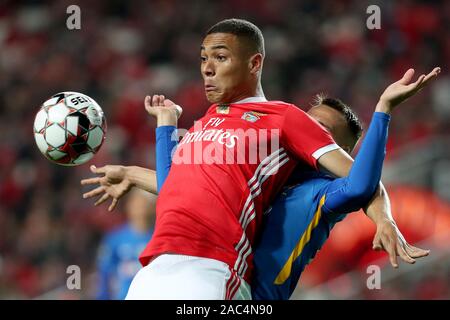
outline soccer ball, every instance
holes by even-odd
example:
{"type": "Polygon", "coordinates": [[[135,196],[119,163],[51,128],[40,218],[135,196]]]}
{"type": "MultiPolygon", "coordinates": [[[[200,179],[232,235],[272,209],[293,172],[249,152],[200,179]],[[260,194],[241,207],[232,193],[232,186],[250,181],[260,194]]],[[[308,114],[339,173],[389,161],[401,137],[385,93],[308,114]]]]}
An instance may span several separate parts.
{"type": "Polygon", "coordinates": [[[54,95],[46,101],[45,101],[36,115],[34,123],[34,134],[36,143],[39,149],[44,156],[51,161],[57,164],[67,166],[74,166],[83,164],[90,160],[100,148],[106,136],[106,120],[103,112],[99,105],[93,99],[86,95],[76,92],[62,92],[54,95]]]}

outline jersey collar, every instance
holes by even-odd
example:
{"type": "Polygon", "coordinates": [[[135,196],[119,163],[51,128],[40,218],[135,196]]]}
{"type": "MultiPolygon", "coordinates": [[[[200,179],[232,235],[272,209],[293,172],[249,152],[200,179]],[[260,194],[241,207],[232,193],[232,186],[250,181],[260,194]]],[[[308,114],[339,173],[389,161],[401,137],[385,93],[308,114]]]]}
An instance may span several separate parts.
{"type": "Polygon", "coordinates": [[[238,101],[231,104],[249,103],[262,102],[267,102],[267,99],[263,96],[260,96],[256,97],[249,97],[238,101]]]}

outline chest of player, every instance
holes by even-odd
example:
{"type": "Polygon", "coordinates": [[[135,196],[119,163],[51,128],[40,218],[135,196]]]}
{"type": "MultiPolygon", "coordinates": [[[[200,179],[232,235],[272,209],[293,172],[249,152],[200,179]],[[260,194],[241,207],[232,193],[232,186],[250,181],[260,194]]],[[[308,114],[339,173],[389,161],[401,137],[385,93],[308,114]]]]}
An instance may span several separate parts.
{"type": "Polygon", "coordinates": [[[281,123],[279,115],[275,113],[253,109],[248,107],[223,105],[210,107],[204,117],[195,122],[194,126],[186,133],[180,143],[180,145],[201,142],[205,145],[212,143],[222,145],[229,149],[232,149],[238,146],[245,149],[251,148],[253,149],[266,148],[272,146],[276,148],[279,146],[280,132],[279,124],[281,123]]]}

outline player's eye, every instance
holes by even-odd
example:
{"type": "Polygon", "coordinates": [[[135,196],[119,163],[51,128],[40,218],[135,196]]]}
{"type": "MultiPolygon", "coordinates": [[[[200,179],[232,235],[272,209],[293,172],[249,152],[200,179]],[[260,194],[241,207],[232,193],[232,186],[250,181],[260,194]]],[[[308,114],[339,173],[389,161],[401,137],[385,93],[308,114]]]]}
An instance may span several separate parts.
{"type": "Polygon", "coordinates": [[[220,62],[222,62],[226,60],[226,57],[222,55],[219,55],[215,58],[220,62]]]}
{"type": "Polygon", "coordinates": [[[201,62],[204,62],[208,59],[204,56],[201,56],[200,59],[201,62]]]}

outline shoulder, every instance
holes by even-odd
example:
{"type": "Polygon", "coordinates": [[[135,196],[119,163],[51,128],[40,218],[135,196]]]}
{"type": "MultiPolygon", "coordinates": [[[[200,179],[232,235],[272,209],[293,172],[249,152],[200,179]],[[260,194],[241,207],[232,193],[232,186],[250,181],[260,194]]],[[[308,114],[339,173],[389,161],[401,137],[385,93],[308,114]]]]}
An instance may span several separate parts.
{"type": "Polygon", "coordinates": [[[273,110],[277,110],[287,121],[298,121],[300,120],[307,121],[312,119],[302,108],[294,104],[281,101],[267,101],[269,102],[265,102],[266,106],[273,110]]]}
{"type": "Polygon", "coordinates": [[[302,109],[291,103],[280,101],[266,101],[264,102],[249,103],[245,104],[245,108],[251,110],[255,110],[262,113],[272,115],[277,115],[283,118],[288,118],[288,116],[296,119],[301,118],[308,117],[306,113],[302,109]]]}
{"type": "Polygon", "coordinates": [[[283,101],[274,100],[274,101],[261,102],[260,105],[263,105],[277,108],[278,109],[287,112],[298,112],[304,114],[305,114],[305,111],[304,111],[299,107],[294,104],[285,102],[283,101]]]}

